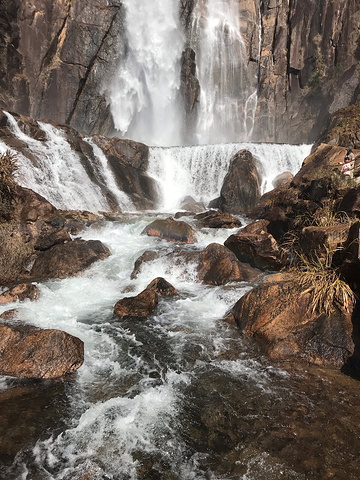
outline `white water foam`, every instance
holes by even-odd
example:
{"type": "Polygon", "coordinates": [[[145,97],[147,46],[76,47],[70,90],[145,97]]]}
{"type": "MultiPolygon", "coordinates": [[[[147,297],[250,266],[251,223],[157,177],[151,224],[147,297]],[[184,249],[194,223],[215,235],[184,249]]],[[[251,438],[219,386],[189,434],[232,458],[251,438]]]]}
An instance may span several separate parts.
{"type": "Polygon", "coordinates": [[[185,196],[190,195],[197,201],[202,201],[207,205],[209,201],[219,196],[222,184],[229,167],[231,158],[236,152],[242,149],[248,149],[261,164],[263,177],[262,189],[263,193],[272,189],[272,181],[277,175],[286,171],[296,174],[300,168],[303,161],[310,153],[312,145],[302,145],[298,146],[292,145],[270,144],[238,143],[234,144],[206,145],[187,147],[157,148],[151,148],[148,172],[158,182],[162,199],[159,210],[171,212],[179,208],[181,201],[185,196]]]}
{"type": "Polygon", "coordinates": [[[180,63],[184,40],[179,23],[179,0],[154,0],[150,2],[142,0],[125,0],[126,20],[125,34],[127,42],[127,51],[126,58],[122,61],[117,75],[113,82],[111,96],[111,110],[116,130],[120,131],[122,136],[153,145],[168,145],[181,144],[182,138],[182,109],[179,95],[180,81],[180,63]]]}

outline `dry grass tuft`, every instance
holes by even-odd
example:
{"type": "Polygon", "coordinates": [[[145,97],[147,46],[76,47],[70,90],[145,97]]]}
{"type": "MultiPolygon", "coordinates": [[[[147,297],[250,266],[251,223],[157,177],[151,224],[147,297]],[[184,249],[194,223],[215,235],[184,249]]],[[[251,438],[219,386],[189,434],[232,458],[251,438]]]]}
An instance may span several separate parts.
{"type": "Polygon", "coordinates": [[[33,252],[32,245],[25,240],[26,236],[22,234],[21,225],[17,225],[11,222],[0,223],[0,285],[7,285],[16,281],[17,277],[23,273],[24,269],[30,258],[33,252]]]}
{"type": "Polygon", "coordinates": [[[16,155],[9,151],[6,151],[4,154],[0,155],[0,220],[9,220],[12,208],[13,198],[14,196],[13,192],[15,184],[15,175],[18,168],[16,164],[16,155]]]}
{"type": "Polygon", "coordinates": [[[311,311],[320,313],[324,312],[328,315],[336,308],[345,310],[346,312],[350,312],[355,302],[355,296],[348,284],[341,278],[337,270],[331,266],[332,262],[332,253],[328,252],[327,258],[324,260],[317,257],[309,259],[302,255],[299,255],[299,262],[295,269],[301,291],[301,295],[310,294],[311,298],[311,311]]]}

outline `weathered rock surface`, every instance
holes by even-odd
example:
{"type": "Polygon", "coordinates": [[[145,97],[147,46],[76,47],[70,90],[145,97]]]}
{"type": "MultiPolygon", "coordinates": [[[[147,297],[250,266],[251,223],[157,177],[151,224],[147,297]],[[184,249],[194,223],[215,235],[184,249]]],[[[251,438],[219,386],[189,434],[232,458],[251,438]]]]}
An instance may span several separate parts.
{"type": "Polygon", "coordinates": [[[84,0],[50,3],[45,0],[37,0],[30,3],[17,1],[0,3],[0,18],[4,19],[0,27],[0,35],[2,42],[0,53],[1,74],[0,107],[36,118],[50,118],[58,123],[67,123],[87,134],[95,133],[109,133],[113,127],[106,90],[109,81],[115,73],[117,65],[112,59],[124,56],[124,46],[119,35],[123,19],[123,6],[118,0],[99,0],[95,3],[84,0]]]}
{"type": "Polygon", "coordinates": [[[248,282],[253,282],[259,280],[262,275],[260,271],[244,263],[241,263],[232,252],[220,244],[212,243],[202,251],[200,253],[197,260],[198,264],[197,266],[198,278],[203,283],[211,285],[222,285],[233,282],[239,282],[243,281],[248,282]]]}
{"type": "Polygon", "coordinates": [[[272,235],[268,233],[249,233],[242,231],[232,235],[225,241],[224,245],[235,254],[240,261],[248,263],[254,267],[267,270],[280,270],[286,263],[286,256],[272,235]]]}
{"type": "Polygon", "coordinates": [[[354,344],[352,338],[353,327],[351,317],[351,312],[335,309],[329,316],[323,312],[312,312],[310,295],[301,293],[295,278],[288,274],[279,274],[271,277],[248,293],[237,302],[233,309],[233,314],[240,330],[247,336],[253,338],[270,358],[281,360],[295,358],[320,365],[341,367],[354,352],[354,344]]]}
{"type": "Polygon", "coordinates": [[[91,240],[87,241],[78,239],[68,243],[56,245],[49,249],[38,254],[36,258],[33,266],[30,272],[30,277],[40,281],[57,278],[65,278],[76,275],[92,265],[95,261],[107,258],[110,254],[109,249],[98,240],[91,240]]]}
{"type": "Polygon", "coordinates": [[[40,295],[40,290],[36,285],[30,284],[19,284],[14,287],[10,288],[0,295],[0,304],[4,304],[11,303],[17,301],[23,301],[27,299],[34,301],[38,299],[40,295]]]}
{"type": "Polygon", "coordinates": [[[158,277],[153,280],[152,281],[146,288],[155,291],[158,295],[165,296],[173,296],[177,295],[177,290],[168,282],[163,278],[162,277],[158,277]]]}
{"type": "Polygon", "coordinates": [[[272,183],[273,187],[276,188],[281,185],[287,184],[291,182],[293,178],[293,176],[291,172],[284,172],[276,176],[272,183]]]}
{"type": "Polygon", "coordinates": [[[147,288],[136,296],[132,297],[126,297],[122,299],[117,302],[114,308],[114,313],[119,317],[124,318],[128,318],[130,317],[138,319],[144,319],[148,317],[152,313],[153,313],[158,302],[158,293],[153,289],[147,288]]]}
{"type": "Polygon", "coordinates": [[[299,238],[300,247],[307,258],[320,259],[325,260],[328,255],[342,249],[346,241],[348,240],[350,224],[341,224],[325,227],[315,226],[305,227],[302,231],[299,238]]]}
{"type": "Polygon", "coordinates": [[[207,212],[201,213],[195,216],[195,219],[199,221],[199,223],[202,227],[209,228],[240,228],[242,225],[240,221],[233,215],[217,211],[212,210],[207,212]]]}
{"type": "Polygon", "coordinates": [[[338,208],[339,212],[345,212],[350,215],[354,214],[358,217],[360,214],[360,186],[351,189],[345,194],[340,203],[338,208]]]}
{"type": "Polygon", "coordinates": [[[360,149],[360,103],[359,101],[354,104],[336,111],[332,116],[325,130],[320,137],[321,142],[344,147],[351,146],[356,149],[360,149]]]}
{"type": "Polygon", "coordinates": [[[200,86],[198,78],[196,76],[196,56],[195,52],[192,48],[188,47],[182,52],[181,65],[181,81],[180,88],[184,104],[186,119],[186,137],[190,143],[194,140],[194,136],[196,116],[196,107],[199,99],[200,91],[200,86]]]}
{"type": "Polygon", "coordinates": [[[58,330],[42,330],[35,327],[24,325],[20,325],[0,324],[0,374],[5,375],[19,377],[42,378],[49,378],[60,377],[74,372],[82,365],[84,357],[84,346],[81,340],[62,331],[58,330]]]}
{"type": "Polygon", "coordinates": [[[258,165],[250,152],[246,150],[241,150],[232,157],[228,173],[226,174],[220,194],[220,202],[219,209],[227,213],[238,214],[245,214],[255,207],[261,196],[261,176],[259,172],[258,165]]]}
{"type": "Polygon", "coordinates": [[[142,233],[143,235],[154,236],[162,238],[168,241],[174,241],[172,242],[191,244],[196,242],[196,233],[194,229],[189,225],[185,222],[181,221],[177,221],[170,217],[166,219],[157,219],[147,226],[145,228],[142,233]]]}

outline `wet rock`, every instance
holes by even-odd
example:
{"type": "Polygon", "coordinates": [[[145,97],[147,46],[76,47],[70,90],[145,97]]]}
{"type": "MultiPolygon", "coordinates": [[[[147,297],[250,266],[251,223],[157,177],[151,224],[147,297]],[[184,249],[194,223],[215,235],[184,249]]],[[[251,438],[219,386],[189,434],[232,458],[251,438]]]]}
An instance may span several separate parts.
{"type": "Polygon", "coordinates": [[[137,277],[141,270],[143,264],[151,262],[157,258],[158,258],[158,253],[154,251],[148,250],[147,250],[135,261],[134,268],[131,274],[131,279],[133,279],[137,277]]]}
{"type": "Polygon", "coordinates": [[[168,282],[163,278],[162,277],[158,277],[152,281],[146,288],[155,291],[158,295],[165,296],[172,296],[177,295],[177,290],[168,282]]]}
{"type": "Polygon", "coordinates": [[[219,209],[227,213],[238,214],[247,214],[257,203],[261,196],[261,177],[258,169],[258,165],[250,152],[246,150],[241,150],[232,157],[228,173],[226,174],[220,194],[220,202],[219,209]]]}
{"type": "Polygon", "coordinates": [[[235,254],[240,261],[248,263],[257,268],[268,270],[280,270],[286,263],[286,256],[272,235],[267,233],[249,233],[241,231],[239,233],[232,235],[225,241],[224,245],[235,254]]]}
{"type": "Polygon", "coordinates": [[[291,172],[284,172],[276,176],[272,183],[273,187],[275,188],[281,185],[283,185],[291,182],[293,178],[293,176],[291,172]]]}
{"type": "Polygon", "coordinates": [[[172,242],[191,244],[196,242],[196,238],[195,231],[191,226],[186,223],[182,221],[177,221],[170,217],[166,219],[157,219],[147,226],[145,228],[142,233],[143,235],[154,236],[162,238],[168,241],[174,241],[172,242]]]}
{"type": "Polygon", "coordinates": [[[230,214],[225,213],[218,211],[208,211],[195,216],[195,219],[198,220],[201,226],[207,228],[240,228],[242,225],[240,221],[234,216],[230,214]]]}
{"type": "Polygon", "coordinates": [[[223,285],[232,282],[242,282],[240,281],[253,282],[259,280],[262,275],[260,271],[246,264],[239,262],[235,255],[229,250],[220,244],[212,243],[197,255],[197,271],[199,280],[203,283],[213,285],[223,285]]]}
{"type": "Polygon", "coordinates": [[[198,202],[191,197],[192,196],[187,196],[182,200],[179,207],[187,212],[196,213],[202,212],[206,209],[204,204],[202,202],[198,202]]]}
{"type": "Polygon", "coordinates": [[[241,298],[235,305],[232,311],[240,331],[247,336],[253,338],[270,358],[282,360],[292,358],[300,359],[320,365],[341,367],[354,352],[354,344],[352,338],[353,327],[351,317],[352,311],[348,312],[335,308],[330,315],[312,310],[312,300],[309,293],[302,294],[296,279],[288,274],[277,274],[268,279],[241,298]]]}
{"type": "Polygon", "coordinates": [[[144,319],[148,317],[152,313],[153,313],[158,302],[158,293],[153,289],[147,288],[136,296],[132,297],[126,297],[122,299],[117,302],[114,308],[114,312],[118,317],[125,318],[129,318],[144,319]]]}
{"type": "Polygon", "coordinates": [[[81,340],[65,332],[58,330],[42,330],[32,326],[20,325],[0,324],[0,350],[2,353],[0,359],[0,374],[17,377],[44,378],[51,378],[60,377],[74,372],[82,365],[84,357],[84,346],[81,340]]]}
{"type": "Polygon", "coordinates": [[[37,255],[33,266],[30,273],[30,277],[39,280],[37,281],[55,278],[66,278],[80,273],[90,266],[96,261],[104,259],[111,255],[109,249],[98,240],[91,240],[87,241],[79,239],[63,244],[56,245],[48,250],[41,252],[37,255]]]}
{"type": "Polygon", "coordinates": [[[23,301],[26,299],[30,299],[32,302],[38,299],[40,295],[40,291],[36,285],[28,284],[20,284],[9,289],[0,295],[0,304],[4,304],[11,303],[17,301],[23,301]]]}
{"type": "Polygon", "coordinates": [[[156,182],[146,172],[148,164],[149,148],[144,144],[130,140],[126,140],[115,137],[110,139],[102,136],[94,136],[93,139],[97,145],[101,148],[106,156],[113,171],[119,188],[129,196],[138,210],[155,209],[158,199],[158,194],[156,182]]]}

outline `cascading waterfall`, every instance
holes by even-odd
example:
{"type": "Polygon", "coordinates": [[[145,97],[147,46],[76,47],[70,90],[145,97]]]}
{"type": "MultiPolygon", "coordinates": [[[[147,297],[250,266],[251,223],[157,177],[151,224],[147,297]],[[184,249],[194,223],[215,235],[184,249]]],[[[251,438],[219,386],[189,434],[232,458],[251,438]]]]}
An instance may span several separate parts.
{"type": "Polygon", "coordinates": [[[125,33],[127,42],[126,57],[121,63],[117,76],[113,81],[111,92],[111,109],[116,129],[125,137],[151,145],[179,145],[182,141],[182,110],[179,96],[180,80],[180,61],[184,43],[184,39],[179,23],[179,0],[154,0],[150,2],[142,0],[125,0],[123,3],[126,10],[126,29],[125,33]]]}
{"type": "MultiPolygon", "coordinates": [[[[39,122],[39,125],[46,135],[47,141],[39,141],[25,134],[19,127],[15,119],[11,114],[4,112],[8,119],[9,127],[15,137],[26,143],[30,154],[30,158],[17,152],[16,158],[19,165],[19,176],[18,180],[21,185],[31,189],[43,196],[57,208],[87,210],[95,212],[110,209],[108,202],[101,190],[110,191],[118,203],[119,207],[125,210],[132,210],[134,206],[126,194],[120,191],[115,182],[113,175],[101,150],[89,139],[88,143],[92,146],[95,160],[93,166],[94,174],[97,178],[98,184],[92,181],[83,165],[79,156],[71,147],[67,141],[64,132],[47,123],[39,122]]],[[[0,142],[0,150],[4,152],[8,147],[0,142]]]]}
{"type": "Polygon", "coordinates": [[[159,210],[170,211],[178,209],[183,198],[188,195],[192,196],[196,201],[203,201],[206,205],[211,200],[219,196],[222,184],[229,167],[231,158],[239,149],[248,149],[261,164],[263,179],[262,189],[264,193],[272,189],[272,181],[279,174],[289,170],[294,175],[300,169],[302,162],[310,153],[311,145],[292,145],[270,144],[238,143],[234,144],[206,145],[189,147],[159,148],[152,148],[150,152],[150,159],[148,173],[156,179],[160,189],[162,200],[159,210]]]}
{"type": "Polygon", "coordinates": [[[197,73],[201,89],[201,94],[198,109],[197,137],[200,144],[211,143],[231,142],[251,139],[257,102],[257,72],[249,66],[249,54],[248,49],[241,34],[241,22],[239,0],[209,0],[205,2],[198,1],[192,14],[192,24],[190,44],[196,53],[197,73]]]}

